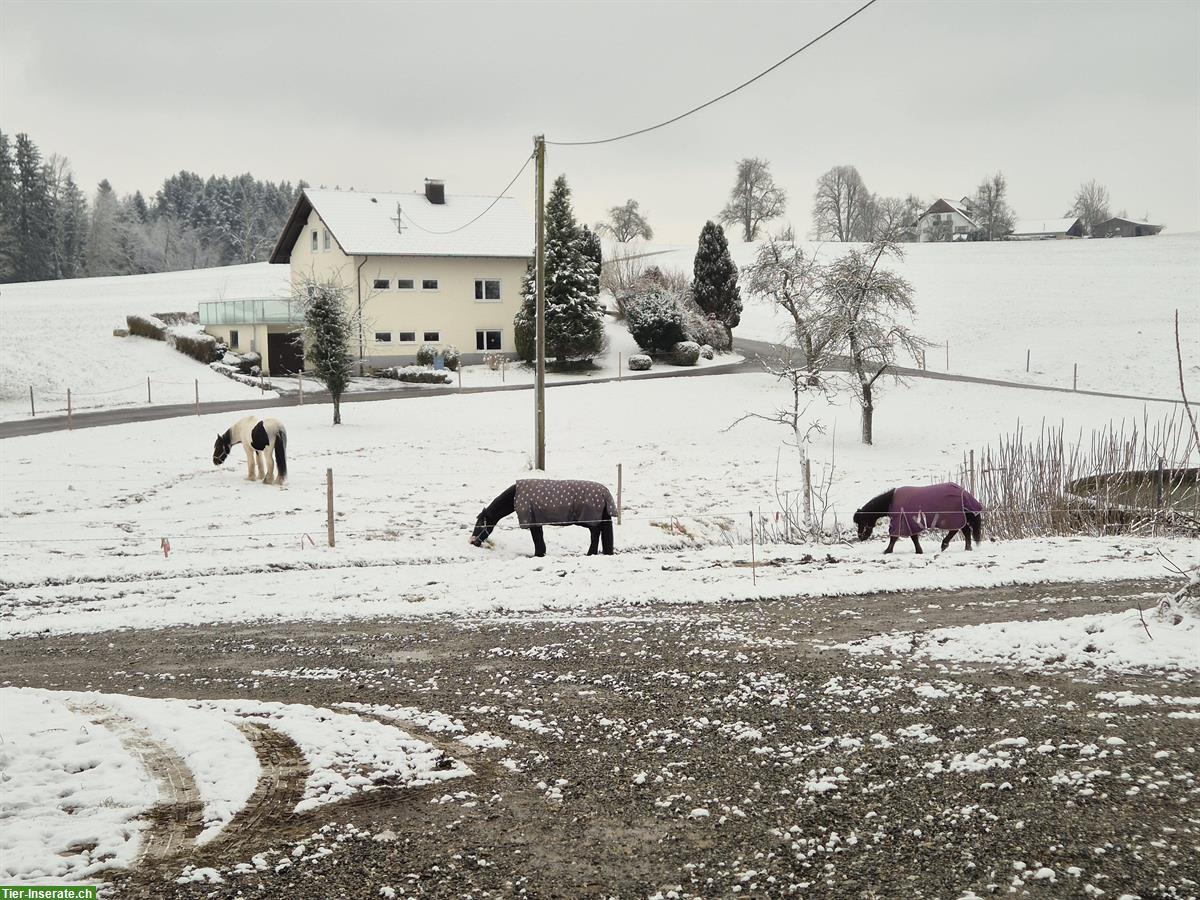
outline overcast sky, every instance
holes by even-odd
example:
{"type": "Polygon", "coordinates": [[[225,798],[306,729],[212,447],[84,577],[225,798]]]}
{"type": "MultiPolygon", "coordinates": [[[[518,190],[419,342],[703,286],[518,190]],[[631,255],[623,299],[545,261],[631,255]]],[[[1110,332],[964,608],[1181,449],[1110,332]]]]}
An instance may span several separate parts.
{"type": "MultiPolygon", "coordinates": [[[[781,58],[856,8],[862,1],[774,3],[679,2],[523,3],[174,2],[138,3],[0,0],[0,130],[29,133],[44,153],[66,154],[87,190],[107,177],[119,193],[154,192],[164,177],[181,169],[378,190],[419,190],[424,177],[443,177],[450,193],[496,193],[528,154],[535,131],[560,140],[594,139],[652,124],[718,94],[781,58]]],[[[1172,232],[1200,229],[1200,4],[1192,0],[970,0],[881,0],[842,29],[749,88],[680,124],[615,145],[549,149],[548,172],[568,174],[581,221],[597,222],[607,207],[633,197],[641,202],[661,240],[688,242],[727,199],[738,157],[765,157],[789,196],[788,216],[798,235],[808,234],[814,179],[835,164],[853,163],[876,194],[960,197],[997,169],[1008,177],[1011,203],[1020,218],[1062,216],[1080,182],[1094,177],[1110,189],[1112,208],[1165,223],[1172,232]]],[[[511,191],[532,209],[529,171],[511,191]]]]}

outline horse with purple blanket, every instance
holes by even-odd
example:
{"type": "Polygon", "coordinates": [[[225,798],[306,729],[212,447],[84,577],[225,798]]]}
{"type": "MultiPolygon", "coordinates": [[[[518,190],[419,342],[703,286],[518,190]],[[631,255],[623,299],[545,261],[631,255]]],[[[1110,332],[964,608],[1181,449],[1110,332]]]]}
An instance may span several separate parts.
{"type": "Polygon", "coordinates": [[[898,538],[910,537],[918,554],[923,553],[918,537],[920,532],[927,529],[946,529],[948,532],[940,547],[945,551],[956,533],[962,532],[967,550],[972,550],[972,536],[977,543],[981,542],[982,520],[982,505],[973,495],[956,483],[942,483],[924,486],[908,486],[893,489],[872,499],[853,515],[860,541],[868,541],[879,518],[889,516],[889,543],[884,553],[892,553],[898,538]]]}

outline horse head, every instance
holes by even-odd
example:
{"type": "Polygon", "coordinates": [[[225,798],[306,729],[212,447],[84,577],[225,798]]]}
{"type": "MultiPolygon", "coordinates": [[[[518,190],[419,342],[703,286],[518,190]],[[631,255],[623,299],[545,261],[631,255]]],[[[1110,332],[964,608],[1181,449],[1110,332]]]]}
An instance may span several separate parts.
{"type": "Polygon", "coordinates": [[[473,546],[480,547],[488,538],[495,526],[495,522],[488,522],[486,507],[476,519],[469,542],[473,546]]]}
{"type": "Polygon", "coordinates": [[[860,542],[864,542],[870,539],[880,514],[866,511],[860,509],[855,512],[853,520],[857,528],[858,536],[860,542]]]}
{"type": "Polygon", "coordinates": [[[214,465],[221,465],[229,455],[231,448],[231,438],[229,432],[218,435],[214,445],[213,458],[214,465]]]}

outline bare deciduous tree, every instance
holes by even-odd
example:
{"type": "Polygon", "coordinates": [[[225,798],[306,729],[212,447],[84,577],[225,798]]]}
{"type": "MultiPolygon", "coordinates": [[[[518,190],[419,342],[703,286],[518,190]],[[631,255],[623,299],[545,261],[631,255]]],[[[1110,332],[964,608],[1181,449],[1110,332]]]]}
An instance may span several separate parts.
{"type": "Polygon", "coordinates": [[[639,202],[629,198],[624,205],[609,208],[609,221],[596,224],[595,232],[608,234],[615,240],[623,243],[640,237],[648,241],[653,239],[653,231],[646,218],[639,210],[639,202]]]}
{"type": "Polygon", "coordinates": [[[1091,234],[1095,226],[1111,217],[1109,206],[1109,195],[1107,189],[1093,179],[1081,185],[1076,194],[1072,207],[1066,211],[1066,215],[1079,217],[1083,223],[1086,233],[1091,234]]]}
{"type": "Polygon", "coordinates": [[[977,189],[973,202],[972,210],[976,221],[980,228],[980,235],[985,241],[999,240],[1011,232],[1016,218],[1006,200],[1007,184],[1003,174],[999,172],[984,179],[977,189]]]}
{"type": "Polygon", "coordinates": [[[872,198],[857,169],[851,165],[834,166],[818,178],[816,191],[814,195],[813,216],[814,231],[816,238],[849,241],[864,239],[864,214],[871,215],[868,206],[872,198]]]}
{"type": "Polygon", "coordinates": [[[786,209],[786,192],[776,185],[770,172],[768,161],[756,158],[744,158],[737,163],[737,180],[731,192],[729,201],[719,215],[718,220],[722,225],[739,224],[742,229],[744,242],[755,240],[763,223],[781,216],[786,209]]]}
{"type": "Polygon", "coordinates": [[[914,356],[925,344],[902,319],[911,319],[915,311],[912,286],[898,274],[880,265],[884,257],[903,258],[900,248],[891,241],[877,241],[865,250],[853,249],[825,268],[822,280],[823,312],[835,346],[847,355],[850,377],[856,399],[862,409],[862,442],[869,445],[873,443],[873,415],[877,381],[895,362],[901,351],[914,356]]]}

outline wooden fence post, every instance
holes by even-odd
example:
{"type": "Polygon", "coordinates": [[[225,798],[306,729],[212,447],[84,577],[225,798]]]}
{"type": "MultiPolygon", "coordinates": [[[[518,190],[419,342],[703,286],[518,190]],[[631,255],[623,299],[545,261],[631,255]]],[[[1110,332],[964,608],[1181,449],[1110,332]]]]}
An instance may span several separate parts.
{"type": "Polygon", "coordinates": [[[462,368],[461,363],[457,369],[458,390],[461,391],[462,389],[462,368]]]}
{"type": "Polygon", "coordinates": [[[620,525],[622,521],[622,494],[623,468],[621,463],[617,463],[617,524],[620,525]]]}
{"type": "Polygon", "coordinates": [[[300,371],[297,376],[298,377],[299,397],[299,405],[303,405],[304,400],[303,375],[303,370],[300,371]]]}
{"type": "Polygon", "coordinates": [[[807,525],[811,528],[815,527],[812,495],[811,472],[811,461],[806,454],[803,466],[803,472],[805,488],[805,509],[807,521],[807,525]]]}
{"type": "Polygon", "coordinates": [[[36,416],[34,405],[34,397],[33,386],[30,384],[29,391],[31,412],[31,416],[36,416]]]}
{"type": "Polygon", "coordinates": [[[619,351],[618,356],[618,374],[617,379],[622,381],[623,361],[623,355],[619,351]]]}
{"type": "Polygon", "coordinates": [[[331,548],[335,546],[335,530],[333,491],[333,473],[332,468],[327,468],[327,531],[328,543],[331,548]]]}
{"type": "Polygon", "coordinates": [[[196,415],[199,416],[200,414],[200,403],[199,399],[198,378],[195,378],[195,403],[196,415]]]}
{"type": "Polygon", "coordinates": [[[152,403],[151,392],[151,383],[150,378],[151,377],[147,376],[147,403],[150,404],[152,403]]]}
{"type": "Polygon", "coordinates": [[[1030,369],[1031,350],[1027,348],[1026,363],[1026,373],[1029,373],[1030,369]]]}
{"type": "Polygon", "coordinates": [[[945,344],[945,352],[946,366],[946,370],[949,371],[950,364],[949,345],[948,339],[945,344]]]}
{"type": "Polygon", "coordinates": [[[1077,385],[1078,365],[1079,364],[1075,363],[1073,369],[1073,391],[1077,390],[1077,385]]]}
{"type": "Polygon", "coordinates": [[[73,429],[72,414],[72,398],[71,389],[67,388],[67,407],[68,427],[69,431],[73,429]]]}
{"type": "Polygon", "coordinates": [[[752,510],[749,512],[750,524],[751,560],[752,582],[756,586],[756,567],[755,548],[754,525],[754,514],[752,510]]]}

